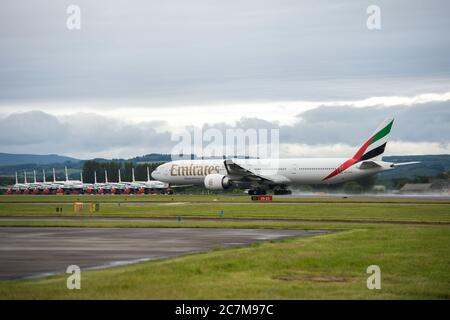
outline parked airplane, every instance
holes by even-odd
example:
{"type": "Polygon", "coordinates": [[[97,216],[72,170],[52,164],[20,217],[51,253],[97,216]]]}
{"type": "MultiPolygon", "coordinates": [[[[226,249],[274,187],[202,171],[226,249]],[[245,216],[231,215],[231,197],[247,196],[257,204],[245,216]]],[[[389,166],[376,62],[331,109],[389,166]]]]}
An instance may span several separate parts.
{"type": "Polygon", "coordinates": [[[19,183],[18,180],[18,174],[19,173],[15,172],[15,184],[7,189],[7,194],[17,193],[18,194],[26,193],[25,194],[29,193],[29,189],[30,187],[27,181],[26,171],[24,169],[24,183],[19,183]]]}
{"type": "Polygon", "coordinates": [[[33,170],[33,183],[29,183],[29,187],[33,194],[39,194],[41,192],[42,184],[37,182],[36,176],[36,172],[37,171],[33,170]]]}
{"type": "Polygon", "coordinates": [[[56,189],[57,187],[57,192],[62,192],[66,193],[75,192],[81,192],[84,190],[84,186],[82,182],[79,180],[69,180],[67,167],[65,167],[65,181],[57,181],[56,178],[55,170],[53,167],[53,185],[56,189]]]}
{"type": "Polygon", "coordinates": [[[174,193],[169,188],[169,184],[164,182],[155,180],[151,180],[150,177],[149,169],[147,166],[147,181],[136,181],[135,179],[134,168],[132,168],[132,182],[131,187],[133,188],[140,193],[154,192],[156,191],[160,193],[164,193],[167,191],[168,194],[174,193]]]}
{"type": "Polygon", "coordinates": [[[83,188],[85,193],[94,194],[92,193],[103,194],[108,193],[115,194],[119,194],[123,193],[127,194],[136,193],[146,193],[156,191],[160,193],[165,193],[172,194],[171,190],[168,184],[163,182],[158,181],[150,180],[150,175],[147,167],[147,181],[136,181],[134,174],[134,169],[132,169],[132,182],[126,182],[122,181],[121,176],[121,171],[119,168],[118,175],[118,182],[108,182],[108,173],[105,169],[105,183],[97,183],[97,174],[98,173],[94,172],[94,183],[83,183],[82,178],[80,179],[83,184],[83,188]]]}
{"type": "Polygon", "coordinates": [[[55,187],[52,182],[47,182],[46,179],[46,174],[44,168],[42,171],[43,178],[41,179],[43,180],[40,187],[42,193],[44,194],[48,194],[52,193],[53,190],[55,190],[55,187]]]}
{"type": "Polygon", "coordinates": [[[128,183],[126,182],[122,182],[121,175],[121,171],[122,170],[118,169],[118,182],[116,183],[111,183],[111,193],[114,194],[118,194],[122,193],[127,189],[128,185],[128,183]]]}
{"type": "Polygon", "coordinates": [[[136,181],[135,176],[134,168],[132,168],[132,182],[123,182],[121,179],[121,172],[119,168],[119,179],[118,183],[112,183],[111,193],[117,194],[118,193],[123,193],[127,194],[134,193],[142,193],[140,194],[152,192],[165,193],[172,194],[171,190],[168,184],[160,181],[150,180],[149,168],[147,166],[147,181],[136,181]]]}
{"type": "Polygon", "coordinates": [[[105,169],[105,183],[99,183],[97,180],[97,174],[95,170],[94,173],[94,183],[89,183],[83,184],[85,192],[91,194],[96,193],[103,194],[105,193],[107,188],[108,188],[107,183],[107,173],[105,169]]]}
{"type": "Polygon", "coordinates": [[[292,192],[286,188],[291,184],[335,184],[370,176],[383,171],[390,170],[397,166],[410,164],[418,162],[394,163],[382,161],[380,156],[384,153],[389,134],[393,124],[394,119],[386,119],[351,158],[324,158],[302,159],[236,159],[214,160],[180,160],[169,162],[159,166],[152,174],[152,178],[172,184],[178,184],[189,183],[203,186],[210,190],[221,190],[229,188],[234,185],[246,186],[250,187],[248,194],[253,195],[266,194],[267,190],[272,190],[274,194],[288,194],[292,192]]]}

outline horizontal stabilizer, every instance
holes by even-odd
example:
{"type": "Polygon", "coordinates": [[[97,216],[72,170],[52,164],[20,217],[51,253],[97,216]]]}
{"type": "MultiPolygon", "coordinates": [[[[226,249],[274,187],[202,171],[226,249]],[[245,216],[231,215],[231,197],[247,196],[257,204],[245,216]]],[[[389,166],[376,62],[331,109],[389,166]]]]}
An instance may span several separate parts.
{"type": "Polygon", "coordinates": [[[393,163],[393,166],[401,166],[405,165],[418,164],[422,162],[418,161],[413,161],[411,162],[397,163],[393,163]]]}

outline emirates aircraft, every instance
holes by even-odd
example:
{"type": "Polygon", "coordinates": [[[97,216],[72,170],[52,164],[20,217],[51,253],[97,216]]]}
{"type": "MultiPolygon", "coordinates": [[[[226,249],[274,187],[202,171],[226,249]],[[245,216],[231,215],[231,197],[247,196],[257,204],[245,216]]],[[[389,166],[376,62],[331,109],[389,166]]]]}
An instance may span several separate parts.
{"type": "Polygon", "coordinates": [[[378,128],[364,143],[351,158],[308,158],[286,159],[237,159],[215,160],[179,160],[166,163],[158,167],[152,174],[152,178],[171,184],[188,184],[201,185],[210,190],[221,190],[229,188],[234,185],[248,187],[250,195],[263,195],[270,190],[275,194],[288,194],[292,192],[286,188],[291,184],[335,184],[370,176],[387,170],[391,170],[397,166],[416,163],[418,162],[394,163],[382,161],[381,157],[384,152],[393,123],[394,119],[386,119],[378,128]]]}

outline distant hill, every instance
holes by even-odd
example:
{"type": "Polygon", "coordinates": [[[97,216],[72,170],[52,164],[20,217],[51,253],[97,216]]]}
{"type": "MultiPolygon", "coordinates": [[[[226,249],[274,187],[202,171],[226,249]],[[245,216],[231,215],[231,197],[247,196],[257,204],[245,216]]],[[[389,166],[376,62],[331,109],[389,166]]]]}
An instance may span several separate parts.
{"type": "Polygon", "coordinates": [[[60,163],[69,162],[80,162],[81,160],[75,158],[53,154],[46,155],[24,154],[18,154],[0,153],[0,166],[13,166],[29,164],[43,165],[60,163]]]}
{"type": "Polygon", "coordinates": [[[141,162],[166,162],[171,161],[171,155],[165,154],[161,154],[151,153],[153,154],[148,154],[143,156],[139,156],[132,158],[129,159],[129,161],[140,163],[141,162]]]}
{"type": "Polygon", "coordinates": [[[398,163],[403,162],[420,161],[419,164],[408,165],[396,167],[395,169],[378,174],[376,178],[380,181],[384,180],[419,177],[435,177],[442,173],[450,171],[450,155],[419,155],[415,156],[387,156],[383,157],[383,161],[398,163]]]}

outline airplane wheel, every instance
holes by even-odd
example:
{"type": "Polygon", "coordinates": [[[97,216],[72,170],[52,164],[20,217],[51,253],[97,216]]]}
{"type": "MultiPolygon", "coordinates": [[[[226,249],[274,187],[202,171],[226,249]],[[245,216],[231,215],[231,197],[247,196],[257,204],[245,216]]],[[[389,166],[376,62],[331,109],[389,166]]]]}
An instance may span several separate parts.
{"type": "Polygon", "coordinates": [[[266,195],[266,190],[258,188],[259,189],[250,189],[248,192],[249,195],[266,195]]]}

